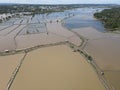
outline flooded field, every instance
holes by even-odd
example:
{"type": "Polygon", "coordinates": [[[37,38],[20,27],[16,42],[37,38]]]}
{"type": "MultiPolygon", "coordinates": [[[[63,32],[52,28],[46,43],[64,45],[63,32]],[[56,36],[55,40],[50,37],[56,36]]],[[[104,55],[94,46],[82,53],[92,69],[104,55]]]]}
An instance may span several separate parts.
{"type": "Polygon", "coordinates": [[[120,59],[119,55],[120,51],[119,49],[120,43],[120,37],[114,38],[116,37],[112,37],[110,38],[106,38],[102,39],[92,40],[88,41],[88,44],[87,44],[85,49],[93,56],[100,67],[101,69],[106,70],[120,70],[120,65],[119,67],[120,63],[120,59]],[[95,53],[96,52],[98,53],[95,53]]]}
{"type": "Polygon", "coordinates": [[[114,90],[119,90],[120,88],[119,84],[120,86],[120,78],[119,80],[120,75],[120,71],[118,70],[119,71],[115,71],[109,70],[111,71],[106,71],[105,73],[105,77],[110,84],[114,86],[113,89],[114,90]]]}
{"type": "Polygon", "coordinates": [[[43,33],[47,32],[46,26],[45,25],[47,24],[43,23],[38,24],[40,23],[36,24],[28,24],[27,27],[26,27],[17,35],[21,35],[32,34],[36,34],[43,33]]]}
{"type": "Polygon", "coordinates": [[[14,81],[10,90],[26,90],[24,89],[31,90],[35,89],[40,90],[40,89],[47,90],[62,90],[74,90],[72,89],[79,90],[81,89],[86,90],[105,90],[105,89],[99,80],[98,77],[93,69],[89,63],[78,53],[73,52],[69,47],[62,45],[58,46],[55,46],[46,48],[42,48],[28,53],[24,61],[20,70],[17,75],[15,80],[14,81]],[[91,82],[92,80],[92,84],[91,82]]]}
{"type": "Polygon", "coordinates": [[[51,44],[51,43],[53,44],[59,42],[63,42],[68,41],[78,46],[81,44],[81,39],[73,33],[72,32],[67,30],[61,26],[61,23],[56,23],[56,22],[54,23],[47,23],[47,30],[45,32],[33,34],[19,35],[17,36],[15,40],[16,40],[17,45],[17,49],[23,49],[28,48],[39,45],[51,44]],[[56,29],[57,28],[59,29],[56,29]]]}
{"type": "Polygon", "coordinates": [[[10,28],[8,28],[3,31],[0,31],[1,35],[4,31],[5,34],[5,37],[3,33],[3,36],[0,37],[0,51],[2,52],[6,50],[15,50],[16,48],[16,44],[15,40],[17,33],[21,31],[26,25],[22,25],[18,26],[17,24],[17,26],[15,25],[10,28]],[[17,27],[17,28],[16,29],[16,27],[17,27]]]}
{"type": "Polygon", "coordinates": [[[106,79],[111,86],[113,90],[119,90],[120,88],[120,81],[119,77],[120,65],[120,46],[120,36],[119,34],[107,33],[101,22],[97,20],[93,17],[93,13],[96,11],[93,9],[88,9],[90,10],[83,11],[83,13],[77,16],[70,18],[65,21],[65,25],[66,27],[71,29],[76,32],[84,38],[85,38],[87,43],[83,46],[83,49],[91,55],[94,59],[97,64],[100,68],[100,69],[104,71],[106,79]]]}
{"type": "Polygon", "coordinates": [[[113,34],[113,37],[99,39],[93,40],[88,41],[87,46],[86,44],[85,50],[90,53],[93,58],[94,56],[94,58],[96,62],[103,71],[104,71],[106,78],[111,85],[113,85],[114,88],[116,88],[116,90],[119,90],[120,88],[120,78],[119,80],[120,74],[120,49],[119,50],[120,42],[120,36],[116,36],[116,38],[113,34]]]}
{"type": "Polygon", "coordinates": [[[94,59],[97,64],[101,69],[102,70],[104,71],[106,78],[108,82],[109,83],[110,83],[113,88],[116,88],[116,90],[119,90],[120,88],[119,84],[114,84],[116,83],[120,83],[119,74],[120,73],[116,73],[116,71],[120,72],[120,59],[119,55],[120,51],[119,45],[120,47],[120,36],[119,34],[107,33],[103,33],[96,30],[96,29],[92,27],[88,27],[86,28],[74,29],[74,31],[78,33],[78,34],[83,36],[88,40],[86,44],[83,49],[91,55],[94,59]],[[109,72],[109,73],[107,72],[108,70],[109,72]]]}
{"type": "Polygon", "coordinates": [[[61,12],[48,14],[37,14],[33,17],[32,15],[26,16],[23,15],[18,17],[13,18],[7,21],[0,24],[0,52],[5,52],[3,51],[8,50],[23,49],[33,47],[39,45],[49,44],[59,42],[63,42],[68,41],[78,46],[79,46],[81,42],[80,38],[70,31],[61,26],[62,22],[62,20],[67,17],[69,17],[65,14],[67,13],[68,15],[68,11],[64,11],[66,12],[61,12]],[[58,23],[57,21],[58,19],[58,23]]]}
{"type": "Polygon", "coordinates": [[[17,55],[4,56],[0,56],[0,79],[1,77],[0,82],[0,90],[6,90],[7,85],[13,73],[17,66],[20,62],[24,55],[25,54],[15,54],[17,55]]]}
{"type": "MultiPolygon", "coordinates": [[[[58,12],[47,14],[37,14],[34,16],[31,15],[27,16],[23,15],[19,17],[12,18],[6,22],[0,23],[0,52],[4,52],[7,50],[20,50],[40,45],[46,45],[63,42],[67,41],[79,47],[82,42],[79,36],[69,30],[72,30],[81,36],[86,40],[86,44],[81,48],[86,52],[91,55],[96,63],[104,73],[104,76],[113,89],[120,90],[120,81],[119,77],[120,73],[119,74],[120,68],[120,47],[119,49],[120,43],[120,34],[107,33],[102,23],[94,18],[93,14],[96,10],[100,11],[105,8],[79,8],[81,9],[67,10],[64,12],[58,12]]],[[[79,89],[90,90],[105,90],[98,78],[92,67],[87,63],[83,57],[77,53],[71,51],[71,49],[66,46],[56,46],[54,47],[44,48],[28,53],[22,66],[10,90],[22,90],[27,89],[32,90],[37,88],[47,90],[49,87],[52,90],[57,90],[55,89],[62,90],[70,90],[74,89],[79,90],[79,89]],[[89,77],[88,75],[89,72],[89,77]]],[[[10,77],[11,73],[16,66],[19,62],[23,55],[15,55],[11,56],[0,57],[0,67],[5,68],[5,72],[1,69],[1,77],[7,75],[3,79],[2,83],[0,87],[0,90],[4,90],[4,88],[10,77]],[[11,61],[11,58],[15,58],[15,60],[11,61]],[[10,67],[10,73],[8,71],[10,67]],[[10,61],[8,61],[9,59],[10,57],[10,61]]]]}

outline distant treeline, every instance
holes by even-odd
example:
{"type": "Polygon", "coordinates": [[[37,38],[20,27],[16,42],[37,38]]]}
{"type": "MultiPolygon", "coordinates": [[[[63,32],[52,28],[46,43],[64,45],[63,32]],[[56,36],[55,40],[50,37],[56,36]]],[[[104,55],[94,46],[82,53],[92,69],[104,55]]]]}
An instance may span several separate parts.
{"type": "Polygon", "coordinates": [[[118,8],[106,9],[100,12],[95,13],[94,16],[96,18],[102,21],[106,29],[107,27],[107,29],[112,31],[119,30],[120,30],[120,7],[116,7],[118,8]]]}
{"type": "Polygon", "coordinates": [[[46,5],[32,4],[0,4],[0,14],[5,13],[15,13],[19,12],[17,13],[22,12],[31,12],[36,14],[37,13],[45,13],[49,12],[47,13],[52,12],[60,12],[66,10],[77,8],[90,7],[96,8],[97,7],[116,7],[120,5],[108,4],[66,4],[68,5],[65,4],[61,5],[63,4],[57,5],[59,4],[55,5],[46,5]]]}
{"type": "Polygon", "coordinates": [[[37,13],[43,13],[56,12],[60,12],[66,10],[77,8],[80,6],[76,5],[78,6],[74,5],[36,5],[38,4],[34,5],[30,4],[31,5],[27,4],[9,4],[5,5],[3,4],[1,5],[0,3],[0,14],[7,13],[12,13],[27,12],[31,12],[36,14],[37,13]]]}

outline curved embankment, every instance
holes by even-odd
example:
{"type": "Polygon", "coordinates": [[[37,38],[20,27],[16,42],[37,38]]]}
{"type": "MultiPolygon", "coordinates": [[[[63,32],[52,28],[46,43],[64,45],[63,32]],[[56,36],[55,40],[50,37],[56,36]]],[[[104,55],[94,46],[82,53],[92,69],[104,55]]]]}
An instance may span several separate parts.
{"type": "MultiPolygon", "coordinates": [[[[100,80],[101,80],[103,85],[105,86],[107,90],[109,90],[109,88],[107,84],[104,79],[104,77],[103,79],[100,73],[102,71],[98,69],[96,65],[92,59],[89,55],[90,54],[88,54],[84,51],[83,51],[81,47],[85,45],[84,43],[86,43],[85,39],[82,37],[82,44],[79,46],[77,46],[72,43],[68,41],[61,42],[50,44],[42,45],[38,45],[34,47],[29,48],[20,50],[7,52],[5,53],[0,53],[0,55],[7,55],[19,53],[23,53],[23,52],[27,53],[36,49],[46,47],[60,45],[68,45],[72,48],[74,52],[80,52],[80,54],[84,55],[87,60],[89,61],[96,71],[98,75],[100,80]]],[[[20,68],[22,63],[21,63],[20,63],[13,73],[13,74],[10,79],[10,81],[7,87],[6,86],[6,90],[10,90],[9,89],[13,82],[16,77],[17,73],[18,72],[20,68]]],[[[22,59],[21,62],[23,62],[24,59],[22,59]]],[[[79,37],[81,38],[80,34],[79,37]]]]}
{"type": "Polygon", "coordinates": [[[88,52],[89,52],[89,53],[94,59],[94,60],[99,67],[104,73],[105,80],[107,81],[111,88],[114,88],[110,90],[119,90],[120,87],[118,83],[120,83],[119,75],[118,71],[120,70],[119,64],[120,65],[119,55],[120,51],[119,47],[120,45],[120,36],[118,34],[108,33],[103,33],[98,31],[94,28],[90,27],[85,27],[87,28],[74,29],[74,31],[81,35],[82,35],[87,38],[89,39],[86,46],[85,46],[84,50],[88,52]]]}
{"type": "MultiPolygon", "coordinates": [[[[89,56],[91,55],[83,48],[87,45],[89,39],[83,36],[81,36],[83,35],[71,29],[69,29],[69,30],[77,35],[82,41],[80,46],[76,48],[80,48],[77,50],[80,50],[80,53],[83,54],[93,67],[97,74],[100,80],[104,86],[105,86],[106,90],[116,90],[108,81],[105,76],[103,71],[97,64],[93,57],[89,56]]],[[[62,25],[65,29],[66,27],[64,25],[64,21],[62,24],[62,25]]],[[[88,33],[88,35],[89,35],[89,34],[88,33]]],[[[98,37],[99,37],[99,36],[98,35],[98,37]]]]}
{"type": "MultiPolygon", "coordinates": [[[[59,43],[53,44],[43,45],[34,47],[27,49],[18,51],[16,52],[21,53],[25,51],[25,52],[29,52],[39,48],[47,47],[51,46],[62,45],[67,45],[65,44],[69,45],[72,49],[75,49],[75,47],[72,43],[68,42],[61,42],[59,43]]],[[[13,82],[17,73],[19,70],[21,65],[19,64],[18,66],[13,73],[13,75],[10,80],[9,85],[8,85],[6,90],[10,90],[9,89],[13,82]],[[9,87],[9,88],[8,89],[8,87],[9,87]]],[[[89,59],[87,54],[86,54],[82,51],[81,51],[78,49],[77,51],[81,53],[83,55],[90,61],[92,62],[90,58],[89,59]]],[[[94,68],[95,65],[92,64],[94,68]]],[[[22,62],[24,61],[22,60],[21,60],[22,62]]],[[[77,50],[72,50],[75,51],[77,50]]],[[[96,70],[98,73],[97,69],[96,70]]],[[[105,86],[107,87],[106,84],[105,86]]],[[[14,52],[14,54],[15,54],[15,53],[14,52]]],[[[22,64],[22,63],[21,62],[21,64],[22,64]]]]}

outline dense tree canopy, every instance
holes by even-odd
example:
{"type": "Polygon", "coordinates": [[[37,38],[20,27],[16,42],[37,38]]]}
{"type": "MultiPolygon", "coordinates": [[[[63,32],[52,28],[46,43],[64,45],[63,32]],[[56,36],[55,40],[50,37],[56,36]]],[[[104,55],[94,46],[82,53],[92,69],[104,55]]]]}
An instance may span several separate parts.
{"type": "Polygon", "coordinates": [[[106,9],[101,12],[98,12],[94,14],[95,17],[103,22],[104,26],[108,29],[112,31],[116,30],[120,30],[120,7],[117,8],[107,9],[106,9]]]}
{"type": "Polygon", "coordinates": [[[0,5],[0,14],[7,13],[12,13],[27,12],[31,12],[35,14],[42,13],[58,12],[60,12],[66,10],[72,9],[80,7],[83,7],[80,5],[40,5],[34,4],[36,5],[32,4],[34,5],[30,4],[10,4],[6,5],[0,5]]]}

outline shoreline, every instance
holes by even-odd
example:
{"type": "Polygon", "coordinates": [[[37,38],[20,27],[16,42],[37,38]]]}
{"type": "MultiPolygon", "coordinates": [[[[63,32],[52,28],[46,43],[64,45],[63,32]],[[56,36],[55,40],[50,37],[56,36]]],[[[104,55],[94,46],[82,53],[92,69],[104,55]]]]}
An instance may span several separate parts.
{"type": "MultiPolygon", "coordinates": [[[[107,61],[103,61],[105,57],[105,55],[101,62],[96,60],[101,60],[98,58],[102,57],[101,52],[102,49],[103,51],[107,49],[104,48],[104,46],[104,45],[99,44],[101,43],[103,43],[102,40],[106,42],[106,43],[105,42],[105,47],[107,47],[106,45],[108,45],[111,43],[112,45],[109,46],[115,45],[110,41],[111,37],[113,40],[114,41],[117,36],[118,38],[116,39],[119,39],[118,35],[119,37],[119,35],[111,33],[113,34],[110,34],[109,32],[101,34],[97,32],[96,31],[93,27],[92,29],[91,27],[91,30],[90,29],[90,28],[79,28],[79,29],[76,30],[75,28],[75,32],[76,32],[81,35],[83,35],[87,38],[89,38],[88,42],[84,49],[85,51],[90,52],[87,54],[90,54],[93,58],[94,61],[97,66],[93,67],[96,68],[98,65],[98,71],[100,68],[100,71],[104,72],[105,75],[102,76],[101,74],[101,76],[105,79],[102,80],[105,80],[105,83],[106,81],[109,87],[109,89],[107,90],[117,90],[117,88],[119,89],[118,83],[117,85],[116,82],[120,83],[119,82],[117,78],[116,80],[117,77],[118,79],[119,75],[118,77],[119,73],[106,72],[106,70],[102,68],[101,67],[102,64],[107,69],[109,70],[110,65],[111,67],[112,69],[112,66],[114,71],[114,68],[118,68],[119,66],[114,67],[115,63],[114,65],[115,60],[114,62],[110,61],[110,63],[110,64],[106,62],[109,62],[109,61],[105,60],[107,61]],[[98,48],[100,49],[96,50],[93,49],[97,48],[96,49],[98,48]],[[106,44],[107,43],[107,41],[106,41],[107,39],[109,44],[106,44]],[[103,47],[103,48],[99,48],[99,45],[101,47],[103,47]],[[89,31],[90,31],[92,32],[90,34],[89,31]],[[97,52],[98,51],[98,54],[96,54],[97,52]],[[97,39],[95,38],[96,36],[97,38],[97,39]],[[100,55],[100,56],[98,55],[99,53],[100,55]],[[114,81],[114,78],[116,79],[114,81]],[[106,37],[103,36],[105,35],[106,37]],[[113,76],[117,76],[115,77],[113,76]],[[112,79],[113,81],[111,81],[112,79]],[[93,35],[94,34],[96,35],[93,35]],[[102,36],[99,36],[100,35],[102,36]],[[99,42],[100,40],[100,43],[99,42]],[[96,43],[93,43],[94,42],[96,43]],[[96,45],[98,46],[95,46],[96,45]],[[109,75],[110,74],[112,75],[109,75]]],[[[111,48],[112,51],[113,49],[113,51],[117,49],[115,48],[111,48]]],[[[119,62],[117,60],[120,58],[115,58],[117,59],[116,62],[117,64],[117,61],[119,65],[119,62]]],[[[110,53],[110,48],[106,51],[109,51],[110,53]]],[[[119,43],[116,44],[119,45],[119,43]]],[[[110,60],[109,58],[108,60],[110,60]]],[[[103,53],[104,55],[104,52],[103,53]]],[[[108,54],[107,55],[108,57],[108,54]]],[[[111,56],[112,58],[112,55],[111,56]]]]}
{"type": "MultiPolygon", "coordinates": [[[[98,77],[100,80],[101,81],[100,77],[101,79],[101,77],[100,73],[101,71],[100,69],[100,72],[96,69],[97,67],[96,68],[97,65],[93,62],[91,65],[91,62],[88,58],[89,54],[84,51],[83,48],[87,42],[87,40],[78,34],[71,30],[69,31],[73,32],[76,36],[76,33],[78,37],[79,35],[79,37],[82,41],[80,46],[77,46],[72,43],[68,41],[61,42],[57,43],[48,44],[44,45],[39,45],[32,47],[24,49],[12,51],[7,52],[9,53],[4,52],[6,53],[1,53],[1,55],[6,56],[6,55],[10,55],[22,53],[28,53],[34,50],[45,47],[49,47],[58,45],[62,45],[65,44],[66,46],[66,44],[71,48],[74,50],[72,51],[76,50],[74,51],[80,52],[80,54],[84,55],[84,56],[86,59],[89,64],[90,62],[90,64],[93,68],[98,76],[98,77]]],[[[108,84],[107,86],[105,82],[105,87],[108,88],[108,84]]],[[[61,28],[63,24],[62,22],[61,26],[61,28]]],[[[102,77],[103,83],[104,81],[102,77]]],[[[67,29],[64,27],[63,27],[63,28],[67,29]]],[[[14,75],[13,77],[15,78],[14,75]]],[[[102,82],[101,83],[104,85],[102,82]]],[[[95,60],[91,60],[93,61],[95,60]]]]}
{"type": "MultiPolygon", "coordinates": [[[[73,51],[75,50],[75,48],[77,48],[77,50],[76,50],[77,51],[77,50],[81,50],[77,52],[80,52],[81,55],[84,57],[85,57],[88,63],[90,63],[92,67],[92,66],[96,73],[96,72],[101,82],[104,82],[104,84],[103,85],[105,85],[106,88],[110,88],[106,85],[106,83],[105,83],[106,81],[104,81],[104,79],[101,77],[101,74],[100,74],[102,70],[99,70],[99,68],[93,60],[92,61],[88,59],[89,54],[84,51],[83,49],[78,49],[80,46],[79,46],[78,47],[69,42],[69,41],[66,41],[66,42],[55,43],[57,44],[39,45],[39,46],[35,46],[36,47],[28,48],[29,49],[21,50],[20,51],[19,50],[15,52],[18,52],[18,55],[19,53],[24,53],[25,52],[25,53],[28,53],[34,51],[40,48],[45,48],[45,47],[52,47],[52,46],[56,46],[56,45],[65,45],[68,44],[69,47],[74,50],[73,51]],[[74,47],[74,48],[71,48],[74,47]],[[98,69],[97,69],[98,68],[98,69]],[[102,79],[101,78],[102,78],[102,79]],[[101,81],[102,80],[102,81],[101,81]]],[[[14,53],[15,55],[16,53],[14,53]]],[[[109,89],[106,89],[109,90],[109,89]]],[[[84,42],[83,42],[84,43],[84,42]]]]}
{"type": "MultiPolygon", "coordinates": [[[[64,26],[64,22],[65,18],[62,23],[62,26],[67,29],[74,33],[79,37],[80,37],[80,38],[82,41],[80,46],[77,46],[81,49],[79,50],[83,52],[81,53],[80,51],[80,54],[84,54],[83,55],[93,68],[97,74],[102,84],[105,86],[106,90],[113,90],[114,89],[115,90],[115,87],[114,87],[108,83],[107,78],[106,80],[105,76],[101,75],[101,72],[103,72],[102,68],[101,70],[100,68],[97,64],[93,58],[93,57],[90,56],[90,54],[88,54],[88,53],[84,48],[88,42],[88,39],[79,34],[72,29],[69,29],[64,26]],[[92,59],[93,60],[90,60],[88,59],[89,55],[92,59]]],[[[110,33],[107,31],[103,32],[106,33],[110,33]]],[[[82,28],[78,28],[76,29],[80,29],[82,28]]],[[[99,30],[98,32],[100,32],[99,30]]],[[[67,19],[67,18],[66,17],[66,19],[67,19]]]]}

